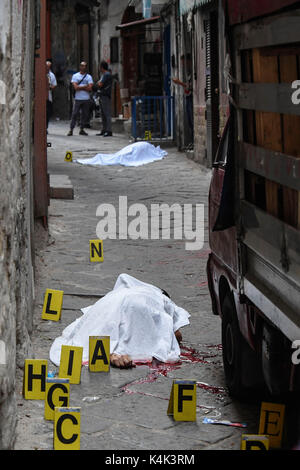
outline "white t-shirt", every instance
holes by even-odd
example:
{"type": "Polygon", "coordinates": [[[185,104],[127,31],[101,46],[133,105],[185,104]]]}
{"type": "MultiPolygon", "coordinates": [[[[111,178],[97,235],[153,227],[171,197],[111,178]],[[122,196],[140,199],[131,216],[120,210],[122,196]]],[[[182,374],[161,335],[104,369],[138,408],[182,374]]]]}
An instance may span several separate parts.
{"type": "MultiPolygon", "coordinates": [[[[48,77],[50,87],[57,86],[57,81],[55,76],[53,72],[49,71],[47,75],[48,77]]],[[[53,98],[52,97],[52,90],[50,89],[49,88],[48,101],[52,102],[53,98]]]]}
{"type": "MultiPolygon", "coordinates": [[[[82,75],[79,71],[78,73],[74,74],[71,81],[73,83],[77,83],[82,82],[78,85],[81,86],[85,86],[89,84],[93,84],[93,80],[90,74],[85,74],[82,75]]],[[[85,90],[80,90],[75,92],[75,100],[89,100],[90,98],[90,93],[85,90]]]]}

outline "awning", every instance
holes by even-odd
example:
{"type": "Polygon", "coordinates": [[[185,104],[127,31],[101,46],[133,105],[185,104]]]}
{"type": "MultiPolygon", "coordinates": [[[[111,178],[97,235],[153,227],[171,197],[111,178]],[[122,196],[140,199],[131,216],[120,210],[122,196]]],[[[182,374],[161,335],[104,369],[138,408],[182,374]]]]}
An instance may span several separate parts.
{"type": "Polygon", "coordinates": [[[197,7],[202,6],[211,2],[211,0],[180,0],[180,15],[183,15],[187,13],[197,7]]]}
{"type": "Polygon", "coordinates": [[[136,27],[142,26],[156,22],[157,22],[160,20],[160,16],[154,16],[154,17],[138,20],[127,23],[121,24],[116,26],[116,30],[123,30],[136,27]]]}

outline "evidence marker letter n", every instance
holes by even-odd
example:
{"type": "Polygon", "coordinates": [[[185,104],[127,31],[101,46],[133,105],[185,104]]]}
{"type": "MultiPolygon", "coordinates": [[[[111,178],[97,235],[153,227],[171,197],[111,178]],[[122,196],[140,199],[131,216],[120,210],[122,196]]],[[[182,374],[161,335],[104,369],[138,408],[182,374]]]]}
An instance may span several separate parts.
{"type": "Polygon", "coordinates": [[[47,289],[45,294],[42,315],[42,319],[44,320],[59,321],[61,317],[62,306],[63,302],[63,298],[64,292],[59,290],[47,289]]]}
{"type": "Polygon", "coordinates": [[[93,262],[103,262],[104,258],[103,253],[103,240],[97,239],[99,240],[90,240],[90,261],[93,262]]]}

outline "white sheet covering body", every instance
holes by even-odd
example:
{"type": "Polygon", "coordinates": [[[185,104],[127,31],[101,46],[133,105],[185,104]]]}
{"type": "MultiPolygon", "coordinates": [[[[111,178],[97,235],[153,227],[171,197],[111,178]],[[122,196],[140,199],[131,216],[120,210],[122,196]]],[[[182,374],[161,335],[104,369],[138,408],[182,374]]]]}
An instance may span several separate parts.
{"type": "Polygon", "coordinates": [[[113,290],[107,294],[93,305],[82,309],[83,315],[64,329],[61,336],[55,339],[50,350],[50,360],[59,367],[61,349],[61,345],[83,346],[83,362],[88,362],[89,346],[89,336],[110,336],[110,353],[129,354],[134,361],[151,361],[153,357],[162,362],[171,362],[178,361],[180,354],[180,349],[174,333],[180,328],[189,324],[189,313],[175,304],[156,287],[138,280],[128,274],[121,274],[118,278],[113,290]]]}
{"type": "Polygon", "coordinates": [[[113,165],[134,166],[134,167],[146,164],[154,161],[163,159],[167,154],[167,152],[161,149],[160,146],[155,147],[155,146],[147,142],[136,142],[127,146],[116,153],[112,154],[104,154],[98,153],[95,157],[84,159],[77,159],[76,162],[81,164],[90,165],[113,165]]]}

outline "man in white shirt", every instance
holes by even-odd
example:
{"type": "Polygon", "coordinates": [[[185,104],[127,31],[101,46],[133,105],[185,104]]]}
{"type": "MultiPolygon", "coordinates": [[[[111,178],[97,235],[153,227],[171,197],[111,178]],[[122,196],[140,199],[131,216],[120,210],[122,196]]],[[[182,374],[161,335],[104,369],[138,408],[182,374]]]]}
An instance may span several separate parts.
{"type": "Polygon", "coordinates": [[[55,76],[51,69],[52,64],[51,61],[47,61],[46,64],[47,75],[48,81],[48,91],[47,106],[46,110],[47,122],[47,132],[50,119],[52,114],[53,104],[53,98],[52,91],[56,88],[57,84],[57,81],[55,76]]]}
{"type": "Polygon", "coordinates": [[[87,62],[81,62],[79,72],[73,75],[71,82],[73,85],[75,92],[75,100],[71,120],[70,126],[70,130],[67,136],[72,136],[77,120],[79,113],[80,115],[80,135],[88,135],[84,130],[85,125],[88,121],[90,109],[90,93],[92,89],[93,85],[93,80],[91,76],[87,72],[87,62]]]}

